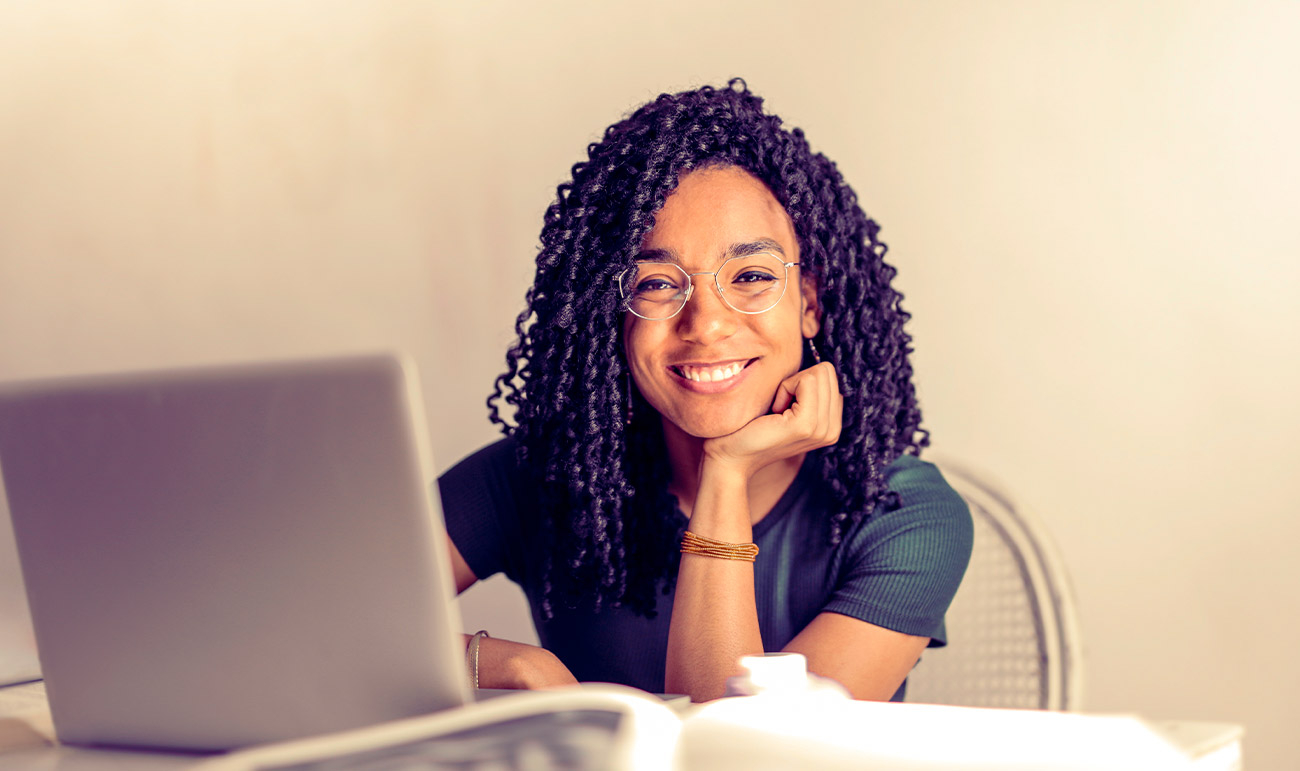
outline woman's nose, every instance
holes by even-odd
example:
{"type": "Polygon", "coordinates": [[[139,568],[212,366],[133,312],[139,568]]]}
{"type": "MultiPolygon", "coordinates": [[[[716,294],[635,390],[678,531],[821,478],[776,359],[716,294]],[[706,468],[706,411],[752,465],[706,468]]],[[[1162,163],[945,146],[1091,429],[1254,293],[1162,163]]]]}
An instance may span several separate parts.
{"type": "Polygon", "coordinates": [[[724,339],[736,330],[738,314],[723,299],[711,274],[698,274],[691,277],[692,289],[677,319],[679,336],[685,340],[705,345],[724,339]]]}

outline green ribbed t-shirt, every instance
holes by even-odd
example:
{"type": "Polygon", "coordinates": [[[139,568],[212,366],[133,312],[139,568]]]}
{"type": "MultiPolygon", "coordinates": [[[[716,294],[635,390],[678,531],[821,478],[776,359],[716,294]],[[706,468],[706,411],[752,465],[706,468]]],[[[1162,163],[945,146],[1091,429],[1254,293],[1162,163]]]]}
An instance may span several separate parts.
{"type": "MultiPolygon", "coordinates": [[[[832,504],[810,458],[771,512],[756,524],[752,535],[761,550],[755,564],[755,590],[761,636],[767,651],[780,650],[820,612],[834,612],[907,634],[931,637],[931,647],[945,645],[944,615],[966,569],[972,546],[972,522],[967,506],[933,465],[906,454],[886,468],[887,485],[900,496],[901,507],[890,511],[878,510],[847,531],[838,546],[829,544],[827,524],[832,504]]],[[[440,478],[439,484],[448,533],[476,576],[483,579],[502,571],[522,588],[529,601],[540,640],[580,681],[620,683],[654,692],[662,692],[672,595],[659,597],[655,618],[644,618],[625,608],[571,609],[555,601],[551,620],[541,614],[540,554],[536,548],[537,496],[515,465],[514,441],[505,438],[467,457],[440,478]]]]}

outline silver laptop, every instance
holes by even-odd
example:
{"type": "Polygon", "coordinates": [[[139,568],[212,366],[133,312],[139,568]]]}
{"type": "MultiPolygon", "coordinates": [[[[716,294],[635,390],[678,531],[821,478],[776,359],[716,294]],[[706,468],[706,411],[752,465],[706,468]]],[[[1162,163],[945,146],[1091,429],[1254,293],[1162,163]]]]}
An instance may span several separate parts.
{"type": "Polygon", "coordinates": [[[423,420],[412,368],[399,357],[380,355],[0,385],[0,461],[55,729],[62,742],[214,750],[331,732],[463,705],[469,698],[460,625],[423,420]]]}
{"type": "Polygon", "coordinates": [[[0,477],[0,687],[12,684],[33,681],[40,677],[36,646],[7,506],[2,477],[0,477]]]}

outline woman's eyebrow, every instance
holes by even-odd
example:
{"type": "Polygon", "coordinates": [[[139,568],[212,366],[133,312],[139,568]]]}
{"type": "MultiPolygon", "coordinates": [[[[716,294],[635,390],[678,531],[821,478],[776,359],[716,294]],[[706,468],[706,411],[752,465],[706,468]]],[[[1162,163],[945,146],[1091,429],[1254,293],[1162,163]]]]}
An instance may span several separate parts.
{"type": "Polygon", "coordinates": [[[733,244],[726,251],[725,258],[743,257],[759,253],[770,252],[784,258],[785,252],[781,245],[775,240],[766,238],[762,238],[752,241],[733,244]]]}
{"type": "Polygon", "coordinates": [[[654,262],[672,263],[679,264],[680,261],[675,252],[671,250],[659,248],[642,249],[635,259],[639,262],[643,261],[654,262]]]}
{"type": "MultiPolygon", "coordinates": [[[[786,256],[784,249],[777,241],[767,238],[760,238],[756,240],[731,244],[718,259],[719,263],[731,258],[747,256],[760,253],[773,253],[783,258],[786,256]]],[[[674,250],[659,248],[643,249],[636,257],[636,261],[662,262],[680,264],[681,261],[674,250]]]]}

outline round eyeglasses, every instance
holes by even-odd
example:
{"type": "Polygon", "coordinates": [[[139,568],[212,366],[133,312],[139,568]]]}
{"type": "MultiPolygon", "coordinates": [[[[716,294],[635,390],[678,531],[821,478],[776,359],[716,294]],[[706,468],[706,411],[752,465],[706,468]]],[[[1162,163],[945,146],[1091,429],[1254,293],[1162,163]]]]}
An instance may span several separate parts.
{"type": "Polygon", "coordinates": [[[642,262],[622,272],[618,278],[619,290],[625,309],[646,320],[664,320],[672,318],[680,312],[693,293],[695,276],[712,275],[720,296],[729,307],[741,313],[756,314],[773,309],[784,296],[788,280],[788,269],[799,262],[785,262],[771,253],[763,252],[728,258],[716,272],[687,273],[676,263],[642,262]]]}

